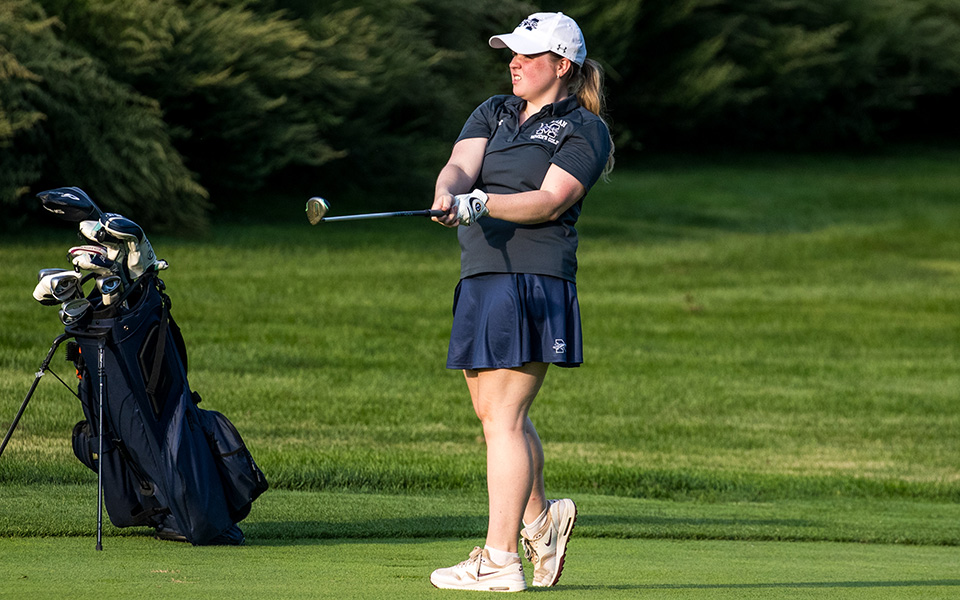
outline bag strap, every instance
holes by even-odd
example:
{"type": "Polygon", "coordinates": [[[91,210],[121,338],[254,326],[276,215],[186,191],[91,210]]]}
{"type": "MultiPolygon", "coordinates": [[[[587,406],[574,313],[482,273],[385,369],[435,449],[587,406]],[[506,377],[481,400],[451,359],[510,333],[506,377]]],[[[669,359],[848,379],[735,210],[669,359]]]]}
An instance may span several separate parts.
{"type": "Polygon", "coordinates": [[[155,354],[150,376],[150,380],[146,388],[146,392],[150,398],[154,398],[159,381],[160,375],[160,370],[164,356],[169,322],[169,299],[165,294],[161,294],[162,300],[162,312],[158,334],[157,349],[155,354]]]}

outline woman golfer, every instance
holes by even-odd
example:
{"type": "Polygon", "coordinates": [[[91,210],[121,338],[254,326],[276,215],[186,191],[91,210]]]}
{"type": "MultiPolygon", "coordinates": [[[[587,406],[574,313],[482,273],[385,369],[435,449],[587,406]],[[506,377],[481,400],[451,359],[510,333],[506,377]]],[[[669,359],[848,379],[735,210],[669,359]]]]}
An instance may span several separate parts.
{"type": "Polygon", "coordinates": [[[530,14],[512,33],[489,38],[491,48],[510,48],[513,95],[493,96],[478,107],[468,119],[437,181],[433,207],[447,212],[434,220],[457,229],[461,250],[461,278],[454,296],[454,313],[447,368],[463,370],[475,413],[481,419],[486,446],[489,517],[485,548],[476,547],[465,562],[432,572],[431,581],[438,588],[519,592],[526,588],[517,540],[522,536],[526,557],[534,564],[533,586],[553,586],[561,575],[567,543],[578,512],[572,499],[547,500],[544,489],[542,445],[528,413],[551,364],[572,368],[582,363],[580,318],[575,284],[577,237],[575,227],[586,192],[613,166],[613,147],[607,127],[599,115],[602,107],[602,71],[597,63],[587,59],[583,36],[575,21],[559,12],[530,14]]]}

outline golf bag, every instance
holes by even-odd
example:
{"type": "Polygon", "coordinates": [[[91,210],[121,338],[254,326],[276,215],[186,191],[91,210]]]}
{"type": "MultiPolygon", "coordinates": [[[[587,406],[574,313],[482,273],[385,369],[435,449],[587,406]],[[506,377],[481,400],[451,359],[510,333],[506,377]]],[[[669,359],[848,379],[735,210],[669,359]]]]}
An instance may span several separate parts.
{"type": "Polygon", "coordinates": [[[236,524],[248,515],[253,501],[269,487],[234,426],[222,414],[197,407],[201,397],[190,389],[187,379],[187,356],[181,333],[170,313],[170,300],[159,277],[147,272],[125,291],[124,296],[106,305],[91,297],[95,310],[65,329],[75,340],[74,352],[70,352],[80,380],[78,393],[85,419],[73,429],[73,450],[78,459],[96,472],[102,460],[103,499],[111,522],[118,527],[153,526],[160,538],[185,540],[195,545],[243,543],[243,535],[236,524]],[[97,436],[101,393],[103,400],[103,444],[97,436]]]}

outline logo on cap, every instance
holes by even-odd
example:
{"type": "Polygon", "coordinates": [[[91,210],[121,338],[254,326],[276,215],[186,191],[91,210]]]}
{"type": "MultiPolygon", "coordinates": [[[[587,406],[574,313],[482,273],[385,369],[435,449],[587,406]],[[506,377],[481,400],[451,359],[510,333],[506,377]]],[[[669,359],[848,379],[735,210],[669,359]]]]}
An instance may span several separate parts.
{"type": "Polygon", "coordinates": [[[521,23],[519,27],[523,27],[529,31],[536,29],[539,23],[539,19],[534,18],[532,19],[528,18],[521,23]]]}

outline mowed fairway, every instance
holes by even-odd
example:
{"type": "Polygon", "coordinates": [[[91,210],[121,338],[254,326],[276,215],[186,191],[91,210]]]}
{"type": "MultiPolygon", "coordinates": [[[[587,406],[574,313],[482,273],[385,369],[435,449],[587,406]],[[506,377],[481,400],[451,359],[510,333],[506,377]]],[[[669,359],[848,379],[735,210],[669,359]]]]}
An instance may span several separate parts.
{"type": "MultiPolygon", "coordinates": [[[[960,193],[960,150],[904,150],[887,156],[661,159],[623,167],[590,194],[582,216],[579,283],[587,364],[576,370],[553,369],[532,413],[547,453],[547,487],[577,499],[582,511],[567,571],[554,593],[564,597],[733,598],[960,598],[960,193]]],[[[427,584],[430,570],[463,560],[484,529],[484,447],[460,375],[443,369],[458,255],[454,233],[415,219],[307,225],[301,197],[269,204],[277,218],[266,224],[217,224],[207,238],[190,241],[148,233],[159,256],[172,264],[164,279],[190,353],[190,381],[208,407],[232,418],[273,486],[244,523],[248,547],[202,548],[153,541],[146,531],[107,529],[104,553],[93,552],[95,476],[72,456],[69,431],[81,417],[77,401],[52,377],[44,378],[0,463],[0,597],[63,597],[146,597],[450,597],[427,584]]],[[[63,267],[76,231],[52,229],[0,240],[0,423],[4,434],[60,326],[54,309],[31,299],[38,268],[63,267]]],[[[52,365],[64,378],[72,373],[60,354],[52,365]]],[[[363,211],[332,202],[331,215],[363,211]]],[[[428,200],[407,198],[395,208],[417,208],[428,200]]]]}
{"type": "MultiPolygon", "coordinates": [[[[463,541],[408,539],[388,540],[305,540],[297,543],[263,540],[238,549],[170,547],[151,540],[123,538],[102,553],[93,553],[88,541],[76,538],[0,539],[0,549],[6,557],[14,553],[30,557],[0,574],[6,598],[166,598],[207,599],[240,595],[247,598],[472,598],[478,593],[435,590],[427,579],[438,560],[453,563],[461,560],[463,541]]],[[[874,546],[827,543],[767,543],[696,541],[616,541],[583,539],[571,551],[580,561],[580,568],[565,575],[560,585],[550,590],[529,589],[561,599],[620,598],[689,599],[789,598],[926,599],[956,598],[960,591],[955,549],[937,547],[874,546]]]]}

